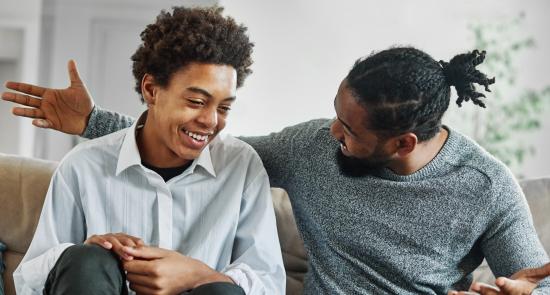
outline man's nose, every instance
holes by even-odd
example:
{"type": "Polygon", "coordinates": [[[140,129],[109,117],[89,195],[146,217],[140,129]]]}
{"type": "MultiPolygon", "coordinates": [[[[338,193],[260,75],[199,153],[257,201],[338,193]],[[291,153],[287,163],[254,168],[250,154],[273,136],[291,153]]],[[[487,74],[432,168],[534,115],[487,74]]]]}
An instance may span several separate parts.
{"type": "Polygon", "coordinates": [[[337,120],[339,119],[334,119],[330,127],[330,132],[333,137],[339,141],[342,141],[343,139],[343,132],[341,123],[337,120]]]}
{"type": "Polygon", "coordinates": [[[218,122],[218,114],[216,109],[212,110],[208,109],[204,109],[201,113],[197,120],[197,121],[203,125],[208,128],[213,128],[217,126],[218,122]]]}

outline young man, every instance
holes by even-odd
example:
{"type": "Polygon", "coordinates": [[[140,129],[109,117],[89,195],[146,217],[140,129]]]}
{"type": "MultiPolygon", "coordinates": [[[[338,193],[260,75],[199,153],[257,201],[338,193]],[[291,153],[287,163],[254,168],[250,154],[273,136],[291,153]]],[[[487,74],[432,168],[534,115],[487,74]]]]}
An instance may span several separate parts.
{"type": "MultiPolygon", "coordinates": [[[[473,290],[485,294],[524,294],[548,292],[550,267],[547,256],[536,235],[523,194],[507,168],[472,141],[449,127],[441,125],[441,119],[449,104],[451,86],[455,86],[459,95],[458,104],[470,100],[477,105],[484,106],[479,98],[484,95],[475,91],[474,82],[486,86],[494,82],[474,68],[484,60],[484,54],[476,51],[456,56],[449,63],[437,62],[427,54],[414,48],[392,48],[358,60],[340,85],[334,101],[337,118],[309,121],[263,137],[245,138],[258,152],[268,172],[272,186],[282,187],[289,192],[298,227],[304,240],[309,262],[305,285],[305,294],[444,294],[454,289],[468,289],[472,280],[471,273],[486,257],[495,275],[502,276],[496,282],[501,291],[489,286],[472,285],[473,290]]],[[[34,125],[94,137],[111,132],[128,125],[132,119],[97,108],[79,108],[73,103],[73,110],[59,116],[55,112],[33,115],[30,110],[16,108],[13,113],[36,118],[34,125]],[[63,126],[78,126],[70,131],[63,126]]],[[[76,96],[66,90],[47,90],[63,97],[92,103],[82,87],[76,96]]],[[[11,94],[6,99],[21,103],[26,101],[11,94]]],[[[36,110],[46,109],[37,103],[36,110]]]]}
{"type": "MultiPolygon", "coordinates": [[[[192,9],[177,7],[171,12],[161,12],[155,23],[148,25],[141,35],[143,43],[132,57],[137,90],[148,110],[127,129],[79,145],[65,157],[54,174],[35,235],[26,255],[14,274],[17,294],[127,294],[126,279],[131,290],[139,294],[180,294],[187,291],[193,294],[284,294],[285,277],[267,176],[260,159],[250,146],[237,139],[219,134],[223,129],[236,92],[250,72],[252,46],[246,34],[246,28],[221,15],[222,8],[192,9]]],[[[69,66],[72,81],[79,80],[74,61],[69,66]]]]}

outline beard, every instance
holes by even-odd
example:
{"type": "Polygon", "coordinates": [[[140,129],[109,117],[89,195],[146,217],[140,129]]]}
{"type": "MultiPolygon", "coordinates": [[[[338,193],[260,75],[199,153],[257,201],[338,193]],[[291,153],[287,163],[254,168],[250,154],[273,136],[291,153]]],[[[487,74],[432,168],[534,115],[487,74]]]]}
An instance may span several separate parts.
{"type": "Polygon", "coordinates": [[[373,172],[378,170],[386,166],[391,160],[387,157],[383,157],[374,155],[368,158],[364,159],[354,157],[346,156],[343,153],[340,148],[336,152],[336,157],[340,172],[345,176],[354,177],[361,177],[373,174],[373,172]]]}

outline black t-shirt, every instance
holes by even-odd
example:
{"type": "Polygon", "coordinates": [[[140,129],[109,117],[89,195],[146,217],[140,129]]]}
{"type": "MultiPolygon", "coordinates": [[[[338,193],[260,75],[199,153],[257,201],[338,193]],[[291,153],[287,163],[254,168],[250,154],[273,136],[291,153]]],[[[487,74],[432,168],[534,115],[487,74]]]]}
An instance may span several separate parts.
{"type": "Polygon", "coordinates": [[[164,180],[166,182],[167,182],[172,178],[179,175],[185,171],[190,165],[192,162],[190,161],[189,163],[179,167],[161,168],[155,167],[147,163],[143,162],[141,163],[146,167],[154,171],[160,175],[164,180]]]}

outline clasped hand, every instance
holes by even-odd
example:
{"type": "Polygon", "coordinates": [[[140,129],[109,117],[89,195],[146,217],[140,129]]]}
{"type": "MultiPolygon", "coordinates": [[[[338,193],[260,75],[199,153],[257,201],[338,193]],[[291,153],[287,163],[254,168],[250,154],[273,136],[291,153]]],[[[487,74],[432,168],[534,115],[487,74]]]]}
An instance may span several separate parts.
{"type": "Polygon", "coordinates": [[[127,279],[130,284],[130,289],[139,294],[178,294],[192,289],[204,284],[212,282],[233,282],[230,278],[212,269],[204,263],[200,261],[184,255],[176,251],[154,247],[146,246],[141,239],[122,233],[115,234],[93,235],[84,242],[86,244],[95,244],[112,251],[121,258],[123,267],[127,274],[127,279]]]}

